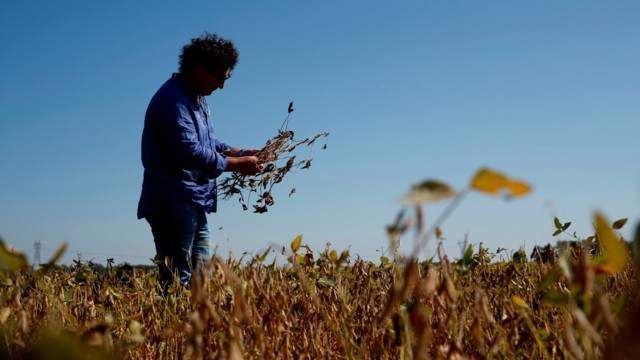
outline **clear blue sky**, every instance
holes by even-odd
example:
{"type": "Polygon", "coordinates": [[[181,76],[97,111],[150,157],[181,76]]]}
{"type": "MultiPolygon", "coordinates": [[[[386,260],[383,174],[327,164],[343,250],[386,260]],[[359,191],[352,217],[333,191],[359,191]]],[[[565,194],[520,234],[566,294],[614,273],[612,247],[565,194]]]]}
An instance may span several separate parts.
{"type": "MultiPolygon", "coordinates": [[[[4,1],[0,6],[0,135],[0,237],[31,255],[34,240],[45,241],[44,258],[64,240],[70,244],[67,261],[81,250],[85,259],[101,260],[113,253],[117,261],[144,262],[155,252],[147,223],[135,219],[142,174],[139,145],[145,109],[152,94],[176,69],[179,50],[188,40],[206,30],[234,40],[241,59],[225,89],[209,98],[219,136],[230,144],[258,147],[276,131],[291,99],[296,105],[292,126],[301,136],[323,130],[331,132],[327,151],[313,150],[316,158],[310,171],[288,178],[282,192],[294,185],[298,192],[290,199],[281,193],[275,205],[266,216],[243,212],[235,202],[222,204],[219,213],[209,216],[213,242],[223,252],[255,252],[271,244],[286,244],[299,232],[313,248],[320,249],[328,242],[368,258],[380,256],[377,250],[387,245],[384,227],[401,207],[397,200],[414,183],[433,176],[461,188],[479,166],[487,165],[532,182],[536,189],[532,197],[509,203],[472,194],[445,225],[446,248],[454,254],[467,232],[471,242],[510,248],[552,241],[552,215],[573,221],[580,234],[590,232],[590,213],[601,208],[611,218],[630,217],[635,224],[640,208],[640,177],[638,137],[640,133],[640,3],[636,1],[485,1],[481,2],[439,1],[380,2],[368,1],[261,1],[242,6],[240,1],[165,2],[157,1],[64,2],[60,1],[4,1]]],[[[433,219],[441,207],[427,209],[427,219],[433,219]]]]}

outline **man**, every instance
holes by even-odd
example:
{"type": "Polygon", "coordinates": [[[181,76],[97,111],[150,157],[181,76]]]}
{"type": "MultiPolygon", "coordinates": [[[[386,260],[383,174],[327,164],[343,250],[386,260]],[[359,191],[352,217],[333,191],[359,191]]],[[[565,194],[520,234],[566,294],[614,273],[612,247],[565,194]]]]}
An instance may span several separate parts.
{"type": "Polygon", "coordinates": [[[216,212],[216,178],[226,171],[232,171],[250,175],[258,172],[261,166],[258,162],[256,149],[243,150],[230,146],[216,138],[210,112],[204,97],[216,90],[223,88],[237,62],[238,54],[232,42],[211,34],[206,33],[183,47],[179,63],[179,71],[163,84],[150,101],[147,109],[142,137],[142,161],[144,168],[144,176],[138,208],[138,219],[145,218],[150,225],[156,248],[161,283],[166,286],[171,280],[175,271],[184,286],[188,286],[193,270],[209,258],[209,232],[205,213],[216,212]]]}

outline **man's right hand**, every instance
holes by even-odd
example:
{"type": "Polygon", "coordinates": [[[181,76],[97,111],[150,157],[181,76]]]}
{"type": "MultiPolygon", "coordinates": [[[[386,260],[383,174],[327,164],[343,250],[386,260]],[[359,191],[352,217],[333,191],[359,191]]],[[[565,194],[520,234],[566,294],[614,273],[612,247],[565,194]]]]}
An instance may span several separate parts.
{"type": "Polygon", "coordinates": [[[227,164],[226,171],[238,172],[245,175],[253,175],[257,173],[262,169],[261,165],[258,160],[258,157],[254,156],[243,156],[241,157],[227,157],[227,164]]]}

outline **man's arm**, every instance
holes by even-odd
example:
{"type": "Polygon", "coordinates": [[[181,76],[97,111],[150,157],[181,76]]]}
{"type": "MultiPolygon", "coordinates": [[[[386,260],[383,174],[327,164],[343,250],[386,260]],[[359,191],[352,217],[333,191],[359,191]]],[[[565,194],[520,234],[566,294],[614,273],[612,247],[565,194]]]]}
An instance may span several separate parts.
{"type": "Polygon", "coordinates": [[[233,147],[222,141],[216,138],[215,140],[214,138],[216,151],[223,154],[228,157],[232,157],[251,156],[257,155],[260,151],[260,149],[252,149],[254,148],[249,149],[245,148],[233,147]]]}
{"type": "Polygon", "coordinates": [[[228,168],[227,158],[220,153],[208,147],[203,147],[199,140],[197,132],[188,108],[184,104],[178,103],[170,105],[162,119],[160,126],[160,130],[166,140],[167,139],[174,149],[179,161],[186,167],[204,171],[209,177],[217,177],[228,168]]]}
{"type": "Polygon", "coordinates": [[[224,142],[216,138],[214,138],[214,142],[216,151],[220,153],[225,153],[230,149],[233,148],[224,142]]]}
{"type": "Polygon", "coordinates": [[[204,147],[200,142],[194,124],[187,107],[183,104],[176,104],[173,112],[169,112],[170,116],[166,117],[161,125],[161,131],[169,141],[173,144],[179,159],[185,166],[203,171],[210,177],[218,177],[222,172],[227,171],[239,172],[248,175],[253,175],[260,171],[260,165],[256,156],[227,157],[216,150],[230,147],[224,143],[216,141],[215,147],[216,151],[208,147],[204,147]]]}

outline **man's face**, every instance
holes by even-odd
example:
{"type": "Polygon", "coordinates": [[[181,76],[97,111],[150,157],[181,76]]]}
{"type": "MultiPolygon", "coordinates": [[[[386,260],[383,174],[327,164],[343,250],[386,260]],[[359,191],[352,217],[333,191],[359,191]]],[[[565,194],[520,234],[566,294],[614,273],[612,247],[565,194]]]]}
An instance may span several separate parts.
{"type": "Polygon", "coordinates": [[[208,71],[201,67],[197,67],[194,71],[195,71],[195,79],[197,79],[198,88],[197,90],[200,95],[207,96],[217,89],[223,89],[225,81],[230,77],[230,69],[219,69],[212,71],[208,71]]]}

